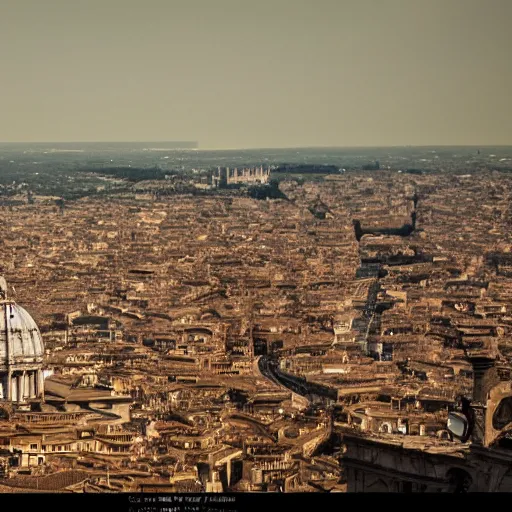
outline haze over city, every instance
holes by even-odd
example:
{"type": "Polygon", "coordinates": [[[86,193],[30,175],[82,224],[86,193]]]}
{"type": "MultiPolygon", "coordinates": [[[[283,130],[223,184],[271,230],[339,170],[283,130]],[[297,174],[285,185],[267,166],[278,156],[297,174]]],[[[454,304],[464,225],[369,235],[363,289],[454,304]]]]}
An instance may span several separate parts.
{"type": "Polygon", "coordinates": [[[343,0],[175,1],[92,0],[87,2],[4,0],[0,8],[0,45],[3,50],[0,107],[2,114],[0,141],[104,141],[195,140],[204,149],[260,147],[430,145],[495,145],[512,143],[512,105],[509,99],[512,69],[508,53],[512,45],[510,26],[512,3],[507,0],[476,1],[472,0],[343,0]]]}
{"type": "Polygon", "coordinates": [[[512,141],[510,0],[296,0],[120,1],[4,0],[0,7],[0,46],[3,50],[0,104],[0,363],[0,493],[22,497],[36,492],[38,501],[74,498],[83,506],[94,495],[105,494],[91,506],[117,499],[132,512],[236,512],[251,508],[288,507],[294,498],[302,509],[334,508],[350,493],[450,493],[512,492],[512,141]]]}

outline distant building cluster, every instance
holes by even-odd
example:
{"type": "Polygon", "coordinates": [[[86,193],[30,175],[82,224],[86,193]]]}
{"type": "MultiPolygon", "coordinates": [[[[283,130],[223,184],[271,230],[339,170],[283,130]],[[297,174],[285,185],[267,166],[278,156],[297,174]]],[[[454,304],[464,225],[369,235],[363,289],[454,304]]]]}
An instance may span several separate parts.
{"type": "Polygon", "coordinates": [[[211,178],[213,188],[220,188],[227,185],[240,184],[263,184],[268,183],[270,176],[270,169],[265,169],[261,166],[237,169],[239,168],[219,167],[215,172],[214,170],[211,178]]]}

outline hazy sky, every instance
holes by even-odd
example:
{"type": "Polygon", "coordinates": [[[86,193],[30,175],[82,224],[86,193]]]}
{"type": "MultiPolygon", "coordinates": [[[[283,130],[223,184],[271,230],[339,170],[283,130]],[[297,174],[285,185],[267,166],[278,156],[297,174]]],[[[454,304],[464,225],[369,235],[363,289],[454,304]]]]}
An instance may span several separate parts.
{"type": "Polygon", "coordinates": [[[197,140],[202,148],[472,144],[512,144],[512,27],[512,0],[0,0],[0,141],[197,140]]]}

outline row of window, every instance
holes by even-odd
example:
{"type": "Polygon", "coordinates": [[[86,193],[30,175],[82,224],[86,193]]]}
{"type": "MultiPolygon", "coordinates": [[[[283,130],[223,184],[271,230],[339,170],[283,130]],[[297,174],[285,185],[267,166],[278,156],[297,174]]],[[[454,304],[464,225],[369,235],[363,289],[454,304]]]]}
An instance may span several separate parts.
{"type": "MultiPolygon", "coordinates": [[[[41,451],[46,452],[46,451],[50,452],[61,451],[70,451],[72,450],[72,446],[73,445],[70,444],[66,445],[44,445],[41,447],[41,451]]],[[[38,451],[39,448],[37,444],[31,444],[30,446],[30,450],[33,451],[38,451]]]]}
{"type": "MultiPolygon", "coordinates": [[[[42,452],[55,452],[70,451],[74,451],[73,444],[68,444],[66,445],[44,445],[40,448],[42,452]]],[[[89,444],[82,445],[77,445],[78,450],[90,451],[93,447],[89,444]]],[[[39,451],[39,446],[36,444],[30,444],[30,451],[39,451]]],[[[100,444],[99,451],[103,451],[104,447],[100,444]]]]}

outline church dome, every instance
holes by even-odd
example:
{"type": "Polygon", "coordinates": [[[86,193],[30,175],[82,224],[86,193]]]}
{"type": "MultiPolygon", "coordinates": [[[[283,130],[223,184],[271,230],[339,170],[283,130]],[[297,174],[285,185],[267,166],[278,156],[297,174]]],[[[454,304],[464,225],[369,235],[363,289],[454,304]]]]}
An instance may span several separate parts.
{"type": "Polygon", "coordinates": [[[44,350],[41,334],[35,322],[28,312],[13,301],[0,301],[0,368],[11,365],[33,363],[42,363],[44,350]]]}

